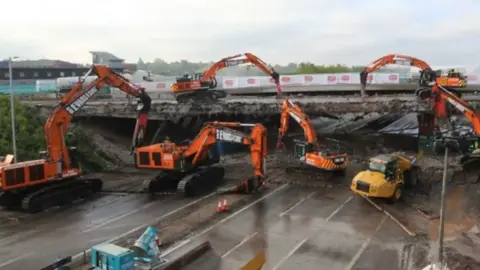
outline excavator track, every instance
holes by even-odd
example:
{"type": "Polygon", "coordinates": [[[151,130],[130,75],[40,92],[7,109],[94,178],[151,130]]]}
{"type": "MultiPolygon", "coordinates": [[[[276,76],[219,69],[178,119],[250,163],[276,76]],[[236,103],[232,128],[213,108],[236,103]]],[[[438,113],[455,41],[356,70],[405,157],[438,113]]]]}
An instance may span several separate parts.
{"type": "Polygon", "coordinates": [[[86,179],[82,178],[76,178],[69,180],[64,180],[49,186],[40,189],[26,195],[21,202],[22,209],[32,213],[40,212],[54,206],[67,204],[101,191],[103,184],[102,180],[97,178],[86,179]]]}
{"type": "Polygon", "coordinates": [[[207,89],[203,90],[194,90],[193,92],[189,92],[178,94],[177,93],[176,99],[178,103],[185,103],[206,102],[204,103],[214,102],[221,98],[227,97],[226,96],[226,92],[221,90],[210,90],[207,89]]]}
{"type": "Polygon", "coordinates": [[[163,195],[175,195],[178,183],[188,174],[180,172],[161,172],[153,178],[145,180],[142,185],[142,189],[144,193],[163,195]]]}
{"type": "Polygon", "coordinates": [[[223,167],[211,166],[213,167],[202,167],[190,173],[172,172],[162,172],[154,178],[145,180],[143,183],[143,192],[145,193],[161,195],[178,195],[188,197],[195,196],[207,190],[212,190],[222,183],[224,179],[225,171],[223,167]]]}
{"type": "Polygon", "coordinates": [[[193,173],[188,175],[181,180],[178,184],[177,189],[177,193],[186,197],[190,197],[195,196],[203,192],[215,189],[218,186],[223,182],[225,173],[225,169],[222,167],[213,166],[209,167],[202,168],[193,173]]]}

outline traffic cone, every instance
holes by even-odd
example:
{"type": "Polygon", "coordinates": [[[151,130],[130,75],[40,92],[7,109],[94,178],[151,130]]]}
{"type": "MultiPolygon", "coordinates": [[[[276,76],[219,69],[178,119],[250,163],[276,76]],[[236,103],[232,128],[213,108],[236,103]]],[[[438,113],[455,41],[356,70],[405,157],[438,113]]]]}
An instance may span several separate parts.
{"type": "Polygon", "coordinates": [[[225,200],[224,198],[223,203],[222,210],[224,211],[228,211],[228,206],[226,198],[225,200]]]}
{"type": "Polygon", "coordinates": [[[217,210],[217,212],[222,212],[223,210],[223,206],[221,201],[218,201],[217,210]]]}

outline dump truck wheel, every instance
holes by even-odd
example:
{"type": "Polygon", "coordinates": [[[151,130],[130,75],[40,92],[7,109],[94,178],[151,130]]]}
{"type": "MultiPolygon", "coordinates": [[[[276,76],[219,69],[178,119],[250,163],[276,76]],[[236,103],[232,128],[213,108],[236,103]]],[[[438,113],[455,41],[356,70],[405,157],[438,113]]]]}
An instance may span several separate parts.
{"type": "Polygon", "coordinates": [[[397,186],[392,196],[392,197],[389,198],[389,202],[392,203],[399,201],[402,198],[403,194],[403,186],[401,185],[397,185],[397,186]]]}

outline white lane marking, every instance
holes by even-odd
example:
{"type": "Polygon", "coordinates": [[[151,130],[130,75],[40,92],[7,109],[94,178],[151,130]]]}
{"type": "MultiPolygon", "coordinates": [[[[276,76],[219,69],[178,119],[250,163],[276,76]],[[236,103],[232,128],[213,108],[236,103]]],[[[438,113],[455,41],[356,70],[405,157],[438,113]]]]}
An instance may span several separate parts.
{"type": "Polygon", "coordinates": [[[162,253],[161,252],[161,256],[166,256],[174,251],[187,244],[191,242],[191,241],[192,240],[188,239],[183,241],[179,244],[178,244],[162,253]]]}
{"type": "Polygon", "coordinates": [[[15,262],[32,255],[33,254],[35,253],[33,252],[31,252],[20,256],[18,256],[14,258],[4,262],[0,264],[0,268],[3,267],[4,267],[15,262]]]}
{"type": "MultiPolygon", "coordinates": [[[[276,270],[277,269],[290,257],[311,237],[309,236],[307,236],[299,243],[284,257],[272,268],[272,270],[276,270]]],[[[351,196],[344,202],[333,212],[325,219],[325,223],[322,225],[324,225],[336,214],[350,201],[353,199],[353,196],[351,196]]]]}
{"type": "MultiPolygon", "coordinates": [[[[194,239],[208,232],[213,229],[217,226],[227,221],[232,218],[251,207],[266,198],[269,197],[280,190],[284,189],[286,187],[290,185],[286,184],[283,184],[283,185],[279,187],[271,192],[265,195],[253,202],[243,208],[232,214],[226,217],[215,224],[209,227],[203,231],[191,237],[190,239],[194,239]]],[[[178,246],[182,246],[186,244],[187,243],[182,244],[178,246]]]]}
{"type": "MultiPolygon", "coordinates": [[[[170,212],[162,216],[155,219],[155,223],[162,219],[174,214],[199,202],[213,196],[217,194],[217,192],[213,192],[185,205],[170,212]]],[[[150,224],[150,221],[149,223],[145,223],[134,228],[105,242],[101,244],[106,244],[114,242],[133,233],[140,230],[146,226],[148,224],[150,224]]],[[[84,253],[89,253],[92,249],[88,249],[84,251],[77,254],[72,257],[72,262],[78,260],[84,256],[84,253]]]]}
{"type": "Polygon", "coordinates": [[[370,237],[364,242],[359,250],[355,255],[350,262],[345,268],[345,270],[351,270],[360,257],[363,253],[373,238],[380,229],[383,224],[387,218],[387,216],[384,216],[384,217],[379,224],[376,229],[370,237]]]}
{"type": "Polygon", "coordinates": [[[229,250],[222,255],[221,257],[224,258],[230,254],[245,243],[254,237],[258,234],[258,232],[254,232],[246,237],[239,243],[229,250]]]}
{"type": "Polygon", "coordinates": [[[297,203],[287,209],[283,212],[278,215],[281,217],[282,217],[287,214],[295,208],[301,204],[306,200],[315,194],[317,192],[313,192],[311,193],[307,196],[298,201],[297,203]]]}
{"type": "Polygon", "coordinates": [[[269,193],[256,200],[248,205],[226,217],[215,224],[209,227],[203,231],[193,237],[196,237],[202,235],[208,232],[213,229],[217,226],[224,223],[229,220],[236,216],[265,199],[273,195],[279,191],[282,190],[288,186],[288,184],[284,184],[281,186],[269,193]]]}
{"type": "Polygon", "coordinates": [[[141,207],[131,211],[124,214],[111,219],[105,221],[101,223],[82,231],[82,233],[86,233],[97,229],[104,226],[121,219],[128,216],[136,213],[143,209],[147,208],[155,203],[155,201],[144,205],[141,207]]]}

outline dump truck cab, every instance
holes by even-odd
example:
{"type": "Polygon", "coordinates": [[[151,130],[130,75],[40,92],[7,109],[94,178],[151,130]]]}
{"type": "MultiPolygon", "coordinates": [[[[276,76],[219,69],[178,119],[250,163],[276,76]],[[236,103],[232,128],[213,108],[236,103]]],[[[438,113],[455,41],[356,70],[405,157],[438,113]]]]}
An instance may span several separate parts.
{"type": "Polygon", "coordinates": [[[370,158],[367,168],[359,173],[352,179],[351,190],[357,194],[369,197],[384,198],[395,201],[402,197],[404,188],[411,186],[417,182],[419,171],[419,167],[411,164],[414,162],[407,157],[395,153],[393,154],[383,154],[370,158]]]}

